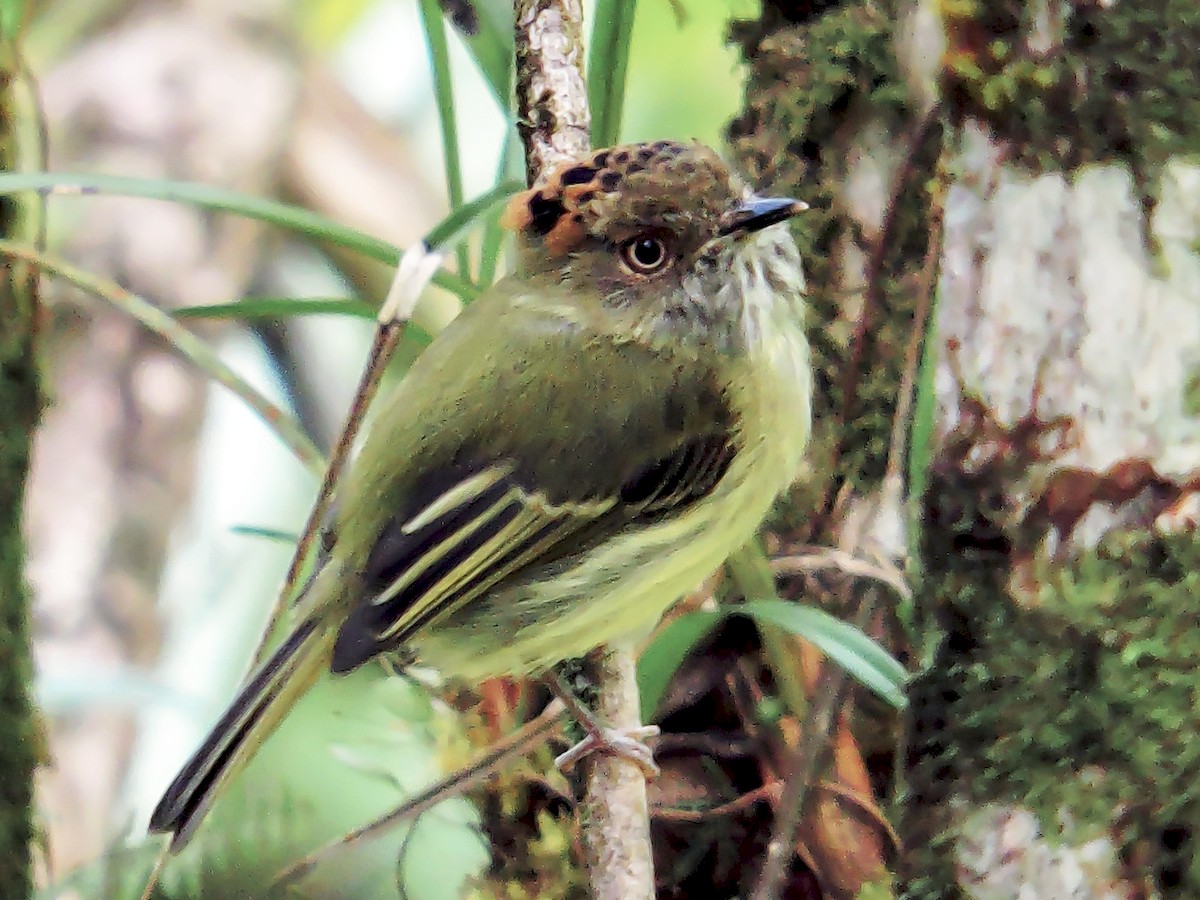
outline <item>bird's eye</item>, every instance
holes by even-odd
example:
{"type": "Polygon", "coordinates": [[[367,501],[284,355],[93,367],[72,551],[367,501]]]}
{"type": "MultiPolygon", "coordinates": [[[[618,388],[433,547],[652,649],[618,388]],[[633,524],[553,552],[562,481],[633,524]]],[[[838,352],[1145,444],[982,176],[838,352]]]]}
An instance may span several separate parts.
{"type": "Polygon", "coordinates": [[[643,275],[648,275],[662,268],[669,261],[665,243],[657,237],[643,235],[627,241],[620,246],[620,253],[622,261],[632,272],[643,275]]]}

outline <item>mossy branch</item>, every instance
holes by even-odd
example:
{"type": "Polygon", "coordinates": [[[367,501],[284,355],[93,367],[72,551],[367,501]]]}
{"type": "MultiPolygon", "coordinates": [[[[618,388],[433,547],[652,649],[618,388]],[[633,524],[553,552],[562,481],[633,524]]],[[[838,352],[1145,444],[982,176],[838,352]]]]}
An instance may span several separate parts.
{"type": "MultiPolygon", "coordinates": [[[[36,280],[30,267],[16,260],[0,260],[0,733],[5,737],[0,743],[0,896],[7,898],[29,897],[32,891],[30,848],[34,834],[32,803],[33,773],[38,757],[38,730],[30,698],[32,671],[29,618],[30,596],[25,580],[22,511],[34,429],[41,406],[35,352],[38,311],[36,280]]],[[[15,169],[18,155],[17,118],[14,84],[17,67],[11,46],[0,46],[0,170],[15,169]]],[[[23,227],[23,208],[13,199],[0,197],[0,237],[18,236],[23,227]]]]}

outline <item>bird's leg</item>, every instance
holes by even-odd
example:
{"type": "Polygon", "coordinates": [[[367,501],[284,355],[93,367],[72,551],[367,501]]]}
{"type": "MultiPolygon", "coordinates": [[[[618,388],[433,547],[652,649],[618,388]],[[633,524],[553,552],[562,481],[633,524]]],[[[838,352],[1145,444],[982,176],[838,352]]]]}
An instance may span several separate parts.
{"type": "Polygon", "coordinates": [[[656,777],[660,772],[653,758],[653,751],[644,741],[659,734],[661,729],[653,724],[625,729],[611,728],[602,724],[593,713],[562,680],[558,673],[551,673],[546,680],[551,692],[561,700],[586,733],[585,738],[554,759],[559,770],[566,770],[588,755],[595,752],[611,754],[627,760],[637,766],[647,778],[656,777]]]}

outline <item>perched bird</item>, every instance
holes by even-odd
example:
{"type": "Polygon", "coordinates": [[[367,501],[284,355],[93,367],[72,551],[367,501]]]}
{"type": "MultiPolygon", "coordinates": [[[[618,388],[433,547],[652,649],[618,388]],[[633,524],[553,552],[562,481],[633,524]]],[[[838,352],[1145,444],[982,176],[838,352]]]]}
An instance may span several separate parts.
{"type": "Polygon", "coordinates": [[[173,833],[172,848],[185,844],[220,789],[248,760],[322,671],[349,672],[377,655],[397,650],[450,676],[472,679],[533,673],[654,624],[671,604],[698,585],[757,530],[769,508],[798,472],[810,420],[810,365],[802,325],[803,280],[797,248],[781,223],[805,207],[799,202],[753,196],[714,152],[701,145],[661,141],[602,150],[558,168],[510,203],[503,220],[522,238],[519,269],[472,303],[423,353],[381,408],[341,487],[328,548],[300,603],[300,623],[253,675],[167,790],[151,817],[150,831],[173,833]]]}

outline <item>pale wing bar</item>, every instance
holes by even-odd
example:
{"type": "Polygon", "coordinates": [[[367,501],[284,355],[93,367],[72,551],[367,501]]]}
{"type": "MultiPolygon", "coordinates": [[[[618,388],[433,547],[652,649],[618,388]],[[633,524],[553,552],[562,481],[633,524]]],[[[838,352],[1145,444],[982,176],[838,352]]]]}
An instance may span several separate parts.
{"type": "Polygon", "coordinates": [[[365,575],[374,592],[371,601],[358,605],[345,622],[335,644],[332,668],[335,672],[349,671],[379,652],[400,647],[421,628],[458,610],[510,578],[573,553],[580,553],[617,531],[638,523],[647,524],[678,512],[711,492],[726,472],[737,450],[728,432],[697,435],[670,454],[647,465],[621,487],[616,498],[557,504],[522,489],[508,470],[496,469],[464,478],[432,502],[387,530],[371,552],[365,575]]]}

